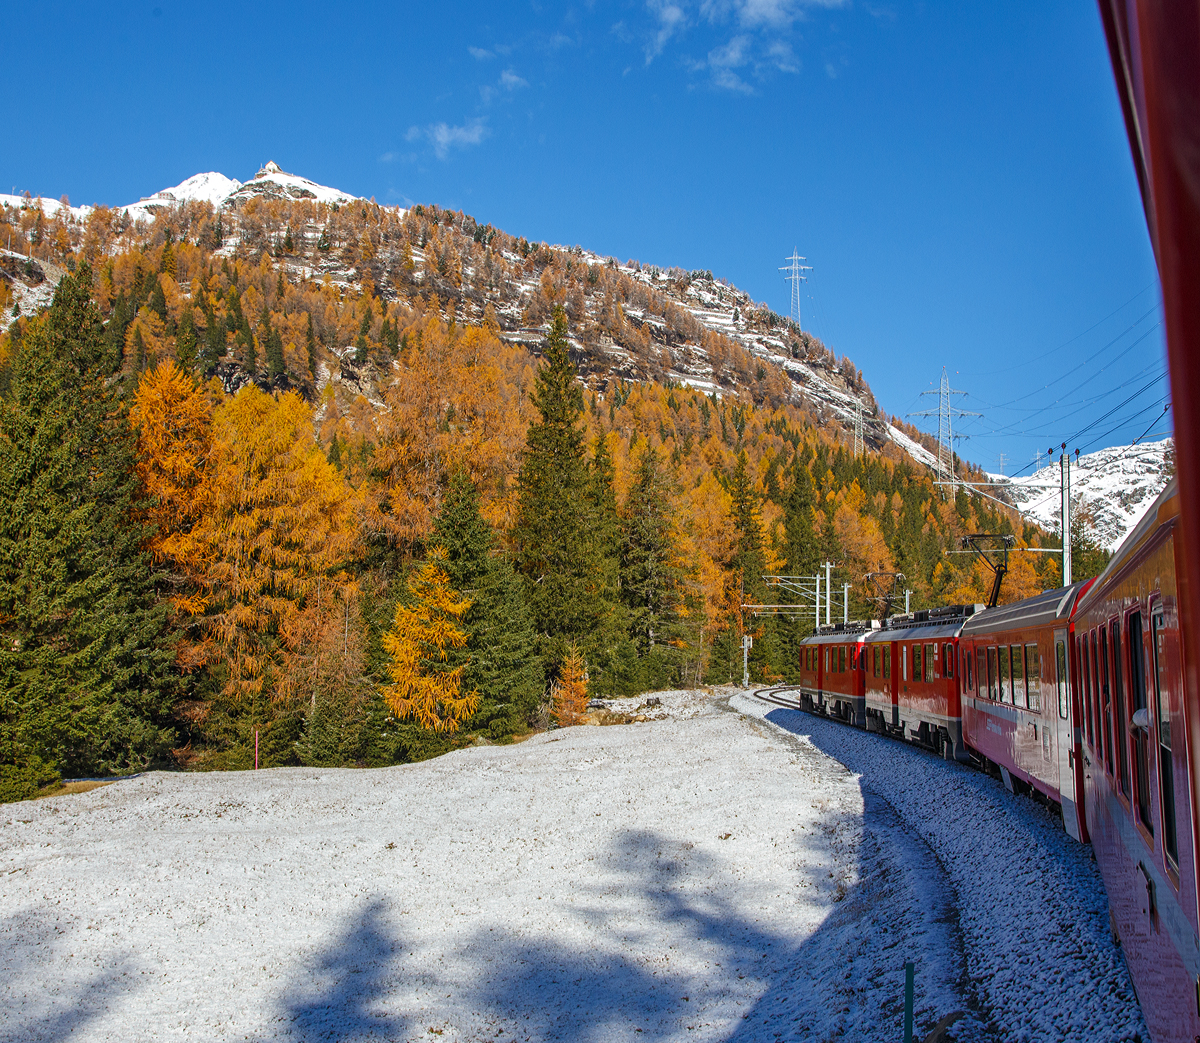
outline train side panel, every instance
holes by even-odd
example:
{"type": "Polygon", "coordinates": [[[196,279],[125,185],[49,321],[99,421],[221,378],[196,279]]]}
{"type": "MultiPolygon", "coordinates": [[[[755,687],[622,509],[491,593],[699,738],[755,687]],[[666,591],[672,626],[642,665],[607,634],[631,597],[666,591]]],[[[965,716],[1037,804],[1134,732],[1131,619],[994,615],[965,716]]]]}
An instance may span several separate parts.
{"type": "Polygon", "coordinates": [[[967,743],[979,753],[1056,802],[1060,801],[1058,750],[1056,652],[1053,628],[1016,628],[963,640],[963,653],[971,659],[970,675],[971,687],[964,692],[964,726],[967,743]]]}
{"type": "Polygon", "coordinates": [[[1166,525],[1116,569],[1107,569],[1076,619],[1080,687],[1084,705],[1083,750],[1087,823],[1109,899],[1111,912],[1154,1040],[1189,1041],[1200,1035],[1200,923],[1197,916],[1197,871],[1188,749],[1185,740],[1185,672],[1177,587],[1174,525],[1166,525]]]}

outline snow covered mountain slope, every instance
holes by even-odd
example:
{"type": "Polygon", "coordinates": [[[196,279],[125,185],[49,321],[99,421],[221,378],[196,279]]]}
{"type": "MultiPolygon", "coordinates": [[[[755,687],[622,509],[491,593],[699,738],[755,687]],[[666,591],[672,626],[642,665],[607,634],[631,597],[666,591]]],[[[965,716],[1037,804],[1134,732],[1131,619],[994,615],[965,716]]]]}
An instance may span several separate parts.
{"type": "MultiPolygon", "coordinates": [[[[1078,506],[1081,502],[1093,514],[1096,534],[1102,546],[1112,552],[1135,526],[1165,486],[1168,479],[1167,456],[1173,441],[1167,440],[1131,446],[1112,447],[1081,456],[1071,469],[1072,498],[1078,506]]],[[[991,474],[991,480],[1000,482],[1018,506],[1048,528],[1058,529],[1061,509],[1059,464],[1055,463],[1027,476],[1012,478],[991,474]]]]}
{"type": "Polygon", "coordinates": [[[154,213],[161,208],[173,206],[181,202],[192,201],[205,201],[218,208],[224,204],[228,198],[241,187],[242,183],[217,172],[207,172],[191,176],[180,184],[171,188],[164,189],[136,203],[122,208],[135,218],[153,219],[154,213]]]}

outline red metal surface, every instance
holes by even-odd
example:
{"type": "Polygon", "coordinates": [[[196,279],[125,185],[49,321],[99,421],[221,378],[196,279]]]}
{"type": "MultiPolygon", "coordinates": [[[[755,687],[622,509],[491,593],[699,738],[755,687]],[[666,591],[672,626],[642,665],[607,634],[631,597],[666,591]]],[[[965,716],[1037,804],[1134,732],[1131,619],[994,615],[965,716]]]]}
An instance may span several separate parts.
{"type": "Polygon", "coordinates": [[[1110,907],[1151,1033],[1157,1042],[1191,1043],[1200,1033],[1196,980],[1200,967],[1200,921],[1197,916],[1197,859],[1189,828],[1193,816],[1186,749],[1181,742],[1168,780],[1164,778],[1158,751],[1159,736],[1182,734],[1187,698],[1181,654],[1176,552],[1177,498],[1168,496],[1159,500],[1152,525],[1142,524],[1082,600],[1075,622],[1084,700],[1088,711],[1084,753],[1087,818],[1098,865],[1105,882],[1110,907]],[[1139,731],[1134,722],[1137,685],[1150,695],[1144,775],[1138,768],[1139,731]],[[1177,858],[1167,855],[1167,792],[1174,792],[1177,858]],[[1158,688],[1162,690],[1163,714],[1156,713],[1158,688]],[[1153,621],[1159,612],[1164,627],[1157,634],[1153,621]]]}
{"type": "Polygon", "coordinates": [[[963,638],[961,647],[975,665],[972,671],[972,687],[963,692],[963,737],[970,747],[1057,803],[1061,803],[1057,751],[1056,693],[1053,672],[1055,659],[1054,638],[1055,623],[1038,627],[1019,627],[976,638],[963,638]],[[1038,666],[1036,676],[1022,676],[1019,690],[1015,689],[1010,671],[1006,690],[1000,691],[998,681],[990,690],[987,666],[981,681],[978,663],[981,650],[985,664],[998,662],[1000,651],[1020,650],[1027,662],[1030,646],[1037,648],[1038,666]]]}

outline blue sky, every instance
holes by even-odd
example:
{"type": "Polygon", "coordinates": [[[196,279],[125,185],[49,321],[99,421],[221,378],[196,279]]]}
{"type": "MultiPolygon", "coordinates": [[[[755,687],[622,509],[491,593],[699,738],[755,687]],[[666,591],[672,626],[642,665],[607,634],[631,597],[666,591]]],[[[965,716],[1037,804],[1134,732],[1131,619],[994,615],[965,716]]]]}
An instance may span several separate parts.
{"type": "Polygon", "coordinates": [[[205,169],[246,180],[267,159],[320,182],[392,203],[429,202],[465,210],[512,233],[657,264],[709,269],[786,314],[790,295],[778,267],[796,246],[814,268],[804,296],[803,323],[863,370],[883,408],[899,415],[937,404],[921,396],[948,368],[961,408],[986,414],[963,422],[965,457],[1012,472],[1065,438],[1087,450],[1164,430],[1163,349],[1154,266],[1097,12],[1089,2],[960,4],[767,0],[619,0],[574,4],[182,4],[153,0],[139,4],[39,3],[36,45],[9,47],[0,77],[14,109],[0,185],[80,202],[127,203],[205,169]]]}

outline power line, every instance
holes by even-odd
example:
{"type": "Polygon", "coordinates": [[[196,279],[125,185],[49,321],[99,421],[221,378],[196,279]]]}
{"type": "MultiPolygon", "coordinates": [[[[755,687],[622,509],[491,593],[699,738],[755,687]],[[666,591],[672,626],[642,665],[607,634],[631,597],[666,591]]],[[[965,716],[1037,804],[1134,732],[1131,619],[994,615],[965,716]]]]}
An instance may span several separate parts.
{"type": "Polygon", "coordinates": [[[1117,308],[1085,330],[1064,342],[1057,347],[1049,350],[1043,354],[1008,367],[984,372],[980,376],[988,376],[1008,372],[1028,366],[1030,363],[1037,362],[1056,354],[1064,348],[1085,336],[1122,311],[1146,292],[1157,284],[1157,279],[1150,282],[1133,296],[1117,308]]]}

